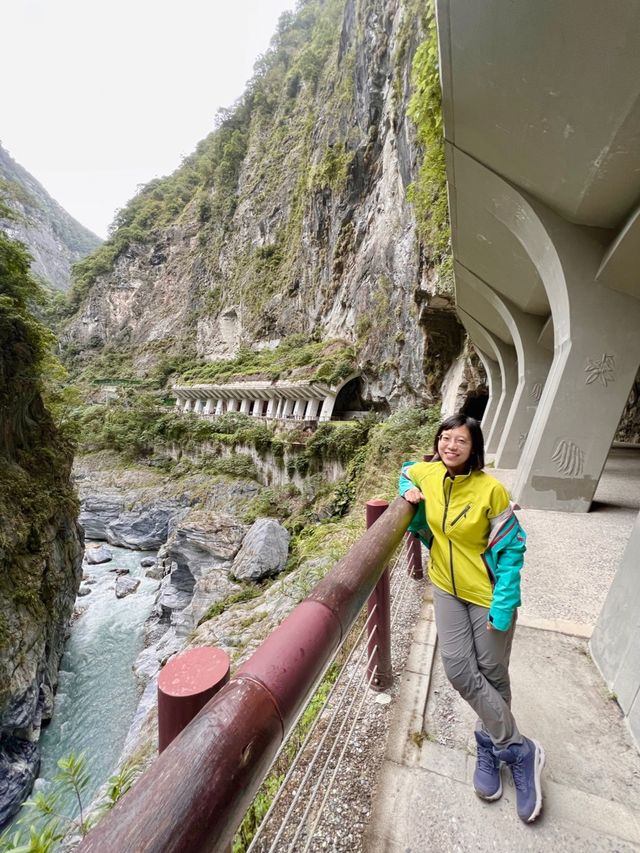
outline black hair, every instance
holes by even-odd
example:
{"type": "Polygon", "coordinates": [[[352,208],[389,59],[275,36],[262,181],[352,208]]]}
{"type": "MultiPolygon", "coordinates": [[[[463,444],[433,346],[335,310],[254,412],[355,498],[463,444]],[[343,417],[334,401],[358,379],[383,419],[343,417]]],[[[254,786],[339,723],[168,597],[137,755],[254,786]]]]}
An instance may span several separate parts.
{"type": "Polygon", "coordinates": [[[458,413],[447,418],[439,425],[434,440],[434,452],[433,461],[439,460],[438,445],[440,435],[445,431],[461,427],[467,427],[470,433],[472,446],[471,453],[467,464],[468,468],[468,472],[476,470],[482,470],[485,464],[484,453],[484,439],[480,424],[477,420],[461,413],[458,413]]]}

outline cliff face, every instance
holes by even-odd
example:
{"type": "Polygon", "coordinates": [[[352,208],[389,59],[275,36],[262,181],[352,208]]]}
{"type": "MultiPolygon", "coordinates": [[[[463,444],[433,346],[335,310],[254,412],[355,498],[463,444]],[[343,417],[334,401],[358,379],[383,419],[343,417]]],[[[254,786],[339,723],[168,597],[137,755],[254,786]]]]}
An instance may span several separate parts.
{"type": "Polygon", "coordinates": [[[46,191],[39,182],[11,158],[0,144],[0,196],[15,216],[11,220],[0,218],[0,229],[10,237],[27,245],[33,257],[32,272],[56,290],[66,291],[70,288],[71,265],[94,251],[103,241],[71,217],[46,191]]]}
{"type": "Polygon", "coordinates": [[[67,342],[75,349],[131,350],[140,373],[161,352],[190,348],[192,357],[210,360],[232,357],[242,345],[271,345],[293,333],[345,340],[355,346],[365,397],[384,406],[431,398],[438,393],[443,376],[460,351],[463,335],[453,313],[448,288],[440,281],[416,235],[414,212],[406,197],[420,160],[412,124],[407,117],[412,55],[424,34],[423,5],[407,0],[307,0],[295,15],[284,16],[272,47],[238,106],[222,116],[220,125],[172,177],[148,186],[123,212],[113,240],[88,264],[80,264],[77,288],[79,309],[66,331],[67,342]]]}
{"type": "Polygon", "coordinates": [[[24,249],[0,232],[0,280],[3,284],[0,308],[0,827],[29,793],[39,765],[37,742],[42,721],[51,716],[53,695],[67,627],[80,579],[82,555],[82,534],[76,522],[78,506],[70,481],[71,446],[43,403],[44,384],[41,377],[51,344],[51,335],[34,318],[30,310],[37,288],[29,274],[29,257],[24,249]]]}

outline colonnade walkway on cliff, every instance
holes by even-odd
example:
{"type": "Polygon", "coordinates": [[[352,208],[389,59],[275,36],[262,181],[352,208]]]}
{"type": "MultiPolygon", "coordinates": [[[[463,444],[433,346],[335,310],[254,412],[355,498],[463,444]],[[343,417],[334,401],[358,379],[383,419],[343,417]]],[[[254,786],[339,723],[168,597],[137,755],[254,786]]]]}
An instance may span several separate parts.
{"type": "MultiPolygon", "coordinates": [[[[528,509],[518,513],[529,537],[523,576],[523,604],[520,609],[511,662],[514,713],[522,732],[541,741],[547,755],[543,779],[544,806],[539,820],[528,826],[517,818],[513,785],[507,769],[503,768],[504,795],[500,801],[490,804],[477,799],[471,785],[475,763],[474,714],[447,683],[439,657],[429,587],[415,631],[413,644],[401,682],[364,847],[367,853],[409,853],[461,851],[504,853],[553,850],[568,853],[640,851],[640,755],[618,706],[590,656],[588,643],[612,579],[622,557],[640,506],[640,450],[618,448],[611,450],[590,514],[574,514],[528,509]]],[[[493,473],[509,487],[515,472],[497,469],[493,473]]]]}

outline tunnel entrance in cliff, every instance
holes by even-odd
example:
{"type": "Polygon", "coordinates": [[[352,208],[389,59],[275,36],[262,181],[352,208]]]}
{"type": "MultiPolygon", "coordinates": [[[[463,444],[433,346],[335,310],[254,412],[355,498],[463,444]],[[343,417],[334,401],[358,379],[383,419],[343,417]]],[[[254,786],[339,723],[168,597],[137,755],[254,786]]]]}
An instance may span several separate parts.
{"type": "Polygon", "coordinates": [[[371,405],[364,400],[362,392],[362,381],[361,377],[353,377],[340,389],[335,402],[332,417],[333,420],[350,420],[363,417],[372,410],[371,405]]]}
{"type": "Polygon", "coordinates": [[[481,421],[488,403],[489,397],[487,390],[468,393],[461,408],[461,413],[466,416],[481,421]]]}

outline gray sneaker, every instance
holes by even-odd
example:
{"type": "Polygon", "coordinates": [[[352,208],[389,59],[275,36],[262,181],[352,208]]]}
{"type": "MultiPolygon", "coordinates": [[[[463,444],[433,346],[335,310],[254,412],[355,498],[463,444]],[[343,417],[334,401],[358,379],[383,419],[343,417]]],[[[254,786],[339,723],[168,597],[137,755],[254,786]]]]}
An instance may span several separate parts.
{"type": "Polygon", "coordinates": [[[474,733],[477,745],[477,757],[473,780],[474,790],[479,797],[488,801],[494,801],[500,798],[503,792],[500,772],[501,762],[495,757],[493,743],[490,737],[483,732],[476,730],[474,733]]]}
{"type": "Polygon", "coordinates": [[[544,750],[538,742],[525,737],[522,744],[514,744],[505,749],[496,751],[496,757],[510,766],[516,791],[517,807],[518,816],[525,822],[533,822],[540,813],[542,806],[541,774],[545,760],[544,750]]]}

